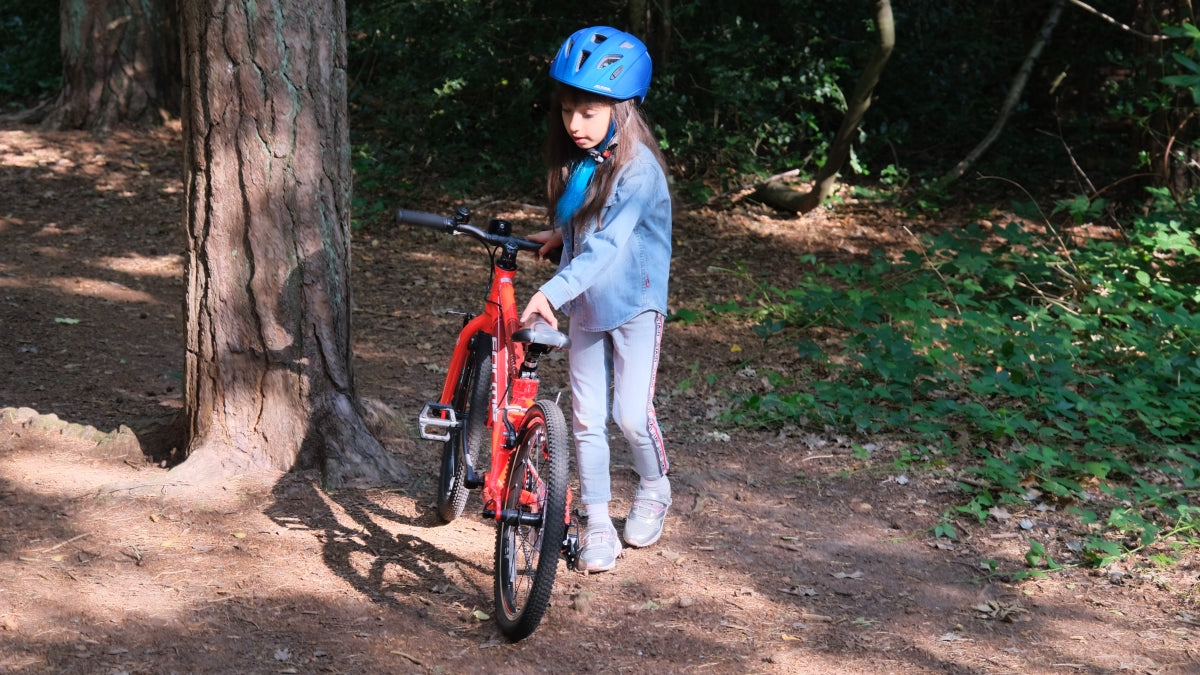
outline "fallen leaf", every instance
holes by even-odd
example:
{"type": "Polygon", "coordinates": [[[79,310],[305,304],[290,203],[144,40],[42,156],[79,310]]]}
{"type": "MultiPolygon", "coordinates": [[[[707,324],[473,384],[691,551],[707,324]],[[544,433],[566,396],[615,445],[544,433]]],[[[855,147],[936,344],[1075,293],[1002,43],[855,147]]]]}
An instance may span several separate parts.
{"type": "Polygon", "coordinates": [[[473,611],[472,616],[474,619],[481,622],[489,620],[490,616],[485,612],[477,609],[473,611]]]}
{"type": "Polygon", "coordinates": [[[782,640],[787,641],[802,641],[802,638],[785,633],[782,633],[781,636],[782,640]]]}
{"type": "Polygon", "coordinates": [[[247,536],[244,532],[235,532],[231,535],[236,538],[243,539],[247,536]]]}

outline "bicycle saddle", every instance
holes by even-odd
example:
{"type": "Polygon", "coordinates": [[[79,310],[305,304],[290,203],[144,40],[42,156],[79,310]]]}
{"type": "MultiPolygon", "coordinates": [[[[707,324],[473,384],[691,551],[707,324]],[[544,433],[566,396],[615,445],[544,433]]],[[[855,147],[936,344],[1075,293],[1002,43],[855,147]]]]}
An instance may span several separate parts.
{"type": "Polygon", "coordinates": [[[570,338],[561,332],[554,329],[546,321],[535,321],[532,326],[518,330],[511,336],[514,342],[526,343],[542,345],[553,348],[568,349],[570,345],[570,338]]]}

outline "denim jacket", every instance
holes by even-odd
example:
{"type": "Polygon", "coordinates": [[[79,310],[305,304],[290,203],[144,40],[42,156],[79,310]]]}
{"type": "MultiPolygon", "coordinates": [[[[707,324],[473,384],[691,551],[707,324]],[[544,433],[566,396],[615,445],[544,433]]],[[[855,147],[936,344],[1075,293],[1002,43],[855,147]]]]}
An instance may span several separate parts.
{"type": "Polygon", "coordinates": [[[666,177],[649,149],[641,145],[636,157],[620,171],[600,218],[601,228],[595,221],[588,223],[583,232],[574,234],[564,227],[562,255],[556,275],[539,288],[554,307],[562,309],[576,327],[595,332],[612,330],[649,309],[666,315],[669,271],[671,252],[672,206],[666,177]]]}

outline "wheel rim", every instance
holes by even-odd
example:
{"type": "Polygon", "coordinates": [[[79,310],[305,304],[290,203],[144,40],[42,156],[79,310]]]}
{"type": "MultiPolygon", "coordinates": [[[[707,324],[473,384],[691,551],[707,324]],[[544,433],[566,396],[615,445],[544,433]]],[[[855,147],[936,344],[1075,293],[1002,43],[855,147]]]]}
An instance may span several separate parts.
{"type": "MultiPolygon", "coordinates": [[[[532,590],[540,559],[542,527],[515,524],[504,526],[501,561],[504,568],[504,611],[510,619],[520,615],[532,590]]],[[[539,476],[538,462],[544,451],[545,443],[543,426],[520,450],[518,469],[521,490],[511,490],[506,508],[538,513],[544,512],[546,489],[539,476]],[[530,452],[531,446],[538,451],[530,452]]],[[[510,485],[519,484],[514,481],[510,485]]]]}

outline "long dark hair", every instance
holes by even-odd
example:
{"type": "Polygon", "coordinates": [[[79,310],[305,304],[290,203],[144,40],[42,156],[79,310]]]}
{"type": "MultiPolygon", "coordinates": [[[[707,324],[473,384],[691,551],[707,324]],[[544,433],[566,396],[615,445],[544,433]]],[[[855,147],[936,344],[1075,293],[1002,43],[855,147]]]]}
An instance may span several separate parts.
{"type": "Polygon", "coordinates": [[[561,112],[564,105],[575,107],[597,104],[610,105],[612,119],[616,125],[613,154],[597,167],[583,204],[573,216],[569,224],[577,231],[599,216],[613,188],[620,169],[631,161],[638,152],[638,145],[644,145],[651,151],[666,175],[667,167],[649,123],[639,105],[633,99],[618,101],[569,86],[559,86],[552,100],[545,151],[547,166],[547,194],[551,226],[557,222],[557,204],[565,189],[570,170],[573,164],[587,156],[586,152],[578,148],[563,125],[561,112]]]}

